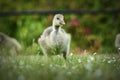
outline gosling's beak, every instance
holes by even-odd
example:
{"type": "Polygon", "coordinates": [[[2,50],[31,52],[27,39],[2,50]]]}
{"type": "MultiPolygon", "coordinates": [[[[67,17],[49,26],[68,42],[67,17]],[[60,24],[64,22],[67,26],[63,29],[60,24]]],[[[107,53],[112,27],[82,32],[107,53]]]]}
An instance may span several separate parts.
{"type": "Polygon", "coordinates": [[[62,25],[65,25],[65,23],[63,19],[62,21],[60,21],[61,26],[62,25]]]}

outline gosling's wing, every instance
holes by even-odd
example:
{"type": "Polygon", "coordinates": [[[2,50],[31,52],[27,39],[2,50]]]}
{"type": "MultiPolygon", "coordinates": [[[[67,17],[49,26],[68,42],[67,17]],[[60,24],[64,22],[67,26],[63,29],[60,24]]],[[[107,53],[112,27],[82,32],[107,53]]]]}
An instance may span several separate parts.
{"type": "Polygon", "coordinates": [[[50,35],[50,34],[53,30],[53,28],[51,27],[49,27],[45,29],[42,35],[42,36],[46,37],[50,35]]]}
{"type": "Polygon", "coordinates": [[[42,46],[46,46],[47,37],[48,37],[53,30],[53,28],[51,27],[49,27],[45,29],[40,37],[39,39],[38,37],[38,43],[42,46]]]}
{"type": "Polygon", "coordinates": [[[115,47],[119,48],[120,46],[120,34],[117,34],[116,36],[115,43],[115,47]]]}

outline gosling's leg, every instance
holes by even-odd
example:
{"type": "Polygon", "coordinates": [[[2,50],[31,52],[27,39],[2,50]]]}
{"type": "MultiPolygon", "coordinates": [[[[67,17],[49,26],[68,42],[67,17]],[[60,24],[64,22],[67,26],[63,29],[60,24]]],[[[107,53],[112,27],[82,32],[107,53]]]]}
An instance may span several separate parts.
{"type": "Polygon", "coordinates": [[[67,53],[64,51],[63,54],[63,58],[66,60],[67,59],[66,56],[67,53]]]}

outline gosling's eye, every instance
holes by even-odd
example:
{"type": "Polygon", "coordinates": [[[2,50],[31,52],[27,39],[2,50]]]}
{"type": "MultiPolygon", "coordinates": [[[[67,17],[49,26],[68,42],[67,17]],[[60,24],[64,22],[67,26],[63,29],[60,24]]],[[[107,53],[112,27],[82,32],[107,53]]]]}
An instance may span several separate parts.
{"type": "Polygon", "coordinates": [[[59,20],[59,18],[56,19],[59,20]]]}

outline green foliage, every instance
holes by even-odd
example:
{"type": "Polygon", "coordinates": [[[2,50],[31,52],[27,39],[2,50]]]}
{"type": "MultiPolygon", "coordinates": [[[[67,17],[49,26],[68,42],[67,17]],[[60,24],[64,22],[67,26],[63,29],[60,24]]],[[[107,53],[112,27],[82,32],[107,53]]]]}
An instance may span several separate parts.
{"type": "Polygon", "coordinates": [[[34,42],[34,39],[33,42],[31,46],[27,46],[26,48],[26,46],[24,47],[22,52],[20,53],[23,55],[43,55],[42,51],[40,47],[41,46],[37,44],[39,43],[34,42]]]}
{"type": "Polygon", "coordinates": [[[56,9],[111,9],[109,8],[119,9],[120,5],[119,4],[120,1],[118,0],[119,1],[111,0],[91,0],[93,1],[87,0],[75,0],[71,1],[67,0],[66,1],[62,0],[49,0],[51,1],[45,0],[35,0],[37,1],[33,0],[28,0],[30,1],[26,0],[16,0],[18,1],[7,0],[3,1],[5,0],[2,0],[0,4],[0,9],[5,11],[8,10],[30,10],[37,9],[35,10],[41,9],[41,10],[56,9]]]}
{"type": "Polygon", "coordinates": [[[35,19],[33,19],[35,18],[31,16],[28,16],[24,17],[24,19],[20,20],[17,21],[18,26],[17,24],[18,27],[17,32],[17,37],[21,40],[19,41],[23,41],[24,45],[27,46],[32,44],[33,39],[35,39],[39,37],[40,37],[40,35],[43,31],[45,27],[44,26],[42,23],[44,23],[42,21],[35,19]]]}
{"type": "MultiPolygon", "coordinates": [[[[85,49],[89,51],[96,52],[105,53],[103,52],[114,53],[115,49],[114,48],[114,43],[116,34],[120,33],[119,24],[120,26],[120,14],[107,14],[109,15],[101,14],[93,15],[89,14],[79,15],[71,14],[73,15],[65,15],[65,20],[66,24],[64,27],[68,33],[69,32],[72,36],[71,50],[72,49],[73,51],[76,47],[84,50],[85,49]]],[[[49,1],[43,0],[36,0],[38,1],[30,0],[31,1],[25,0],[24,1],[22,0],[13,1],[7,0],[2,0],[0,3],[0,8],[2,11],[15,10],[19,11],[20,10],[39,10],[37,9],[44,10],[49,10],[56,9],[60,10],[60,9],[64,10],[69,9],[80,9],[87,10],[91,9],[96,10],[107,9],[105,10],[112,9],[119,9],[120,5],[119,6],[119,1],[111,0],[91,0],[93,1],[87,0],[74,0],[72,1],[66,0],[66,2],[62,1],[64,0],[53,0],[49,1]]],[[[24,16],[25,15],[21,16],[0,17],[0,32],[3,32],[9,35],[10,36],[15,37],[25,48],[27,47],[31,47],[34,39],[36,44],[38,38],[42,33],[46,27],[51,25],[53,16],[49,15],[34,15],[24,16]]],[[[76,52],[74,53],[79,53],[79,50],[76,52]]]]}
{"type": "Polygon", "coordinates": [[[9,35],[9,36],[13,36],[11,37],[15,36],[16,32],[15,34],[17,28],[16,21],[17,18],[12,16],[13,17],[0,17],[0,32],[3,32],[9,35]]]}
{"type": "Polygon", "coordinates": [[[118,30],[119,25],[119,21],[120,17],[118,14],[116,18],[116,15],[105,15],[101,14],[99,15],[69,15],[70,17],[68,21],[67,26],[68,26],[67,29],[72,35],[72,40],[76,42],[74,43],[79,47],[85,49],[89,49],[87,50],[91,49],[91,51],[95,51],[96,53],[96,51],[103,52],[103,53],[107,51],[110,52],[110,53],[115,51],[114,46],[115,37],[118,32],[119,34],[119,28],[118,30]],[[114,26],[114,30],[113,28],[114,26]]]}
{"type": "MultiPolygon", "coordinates": [[[[48,57],[40,55],[37,54],[42,54],[40,47],[37,42],[38,39],[46,27],[51,25],[52,21],[53,15],[35,15],[9,16],[11,17],[6,16],[0,17],[0,32],[3,32],[12,37],[14,37],[20,42],[22,46],[22,50],[18,55],[10,56],[5,56],[1,55],[0,58],[0,80],[41,80],[81,80],[114,80],[119,79],[120,71],[120,59],[118,55],[114,55],[110,53],[114,53],[115,48],[114,47],[114,43],[116,34],[120,33],[120,28],[119,30],[120,24],[120,14],[100,14],[94,15],[90,14],[78,15],[72,14],[70,15],[65,15],[65,19],[66,25],[62,27],[66,30],[66,31],[70,33],[72,37],[71,42],[71,52],[78,54],[82,54],[84,55],[73,55],[71,54],[67,56],[67,61],[64,60],[63,57],[59,56],[50,56],[48,57]],[[92,55],[84,54],[87,51],[91,51],[87,53],[99,52],[100,53],[109,53],[109,54],[110,55],[92,55]]],[[[74,9],[72,10],[79,9],[87,10],[91,9],[96,10],[107,9],[105,10],[114,9],[119,9],[120,7],[119,2],[120,4],[120,0],[72,0],[74,1],[66,0],[67,1],[61,0],[49,0],[51,1],[45,0],[11,0],[1,0],[0,3],[0,10],[2,11],[17,10],[15,11],[26,10],[52,10],[56,9],[59,10],[74,9]]]]}
{"type": "Polygon", "coordinates": [[[7,56],[5,57],[1,56],[0,59],[0,80],[37,80],[73,80],[73,79],[78,80],[107,80],[115,80],[120,78],[120,70],[119,72],[120,66],[120,59],[118,55],[89,55],[85,54],[83,55],[68,55],[67,61],[64,60],[62,56],[54,56],[48,57],[35,55],[23,56],[7,56]]]}

